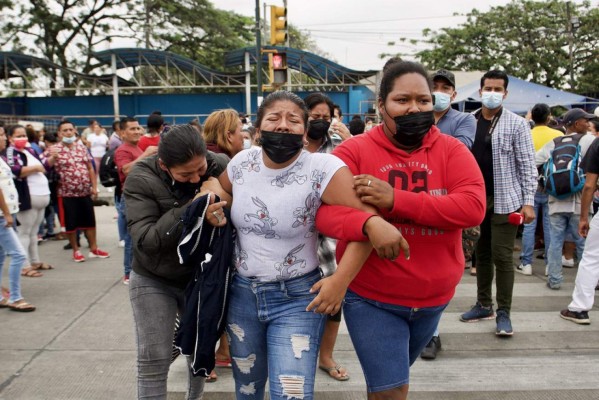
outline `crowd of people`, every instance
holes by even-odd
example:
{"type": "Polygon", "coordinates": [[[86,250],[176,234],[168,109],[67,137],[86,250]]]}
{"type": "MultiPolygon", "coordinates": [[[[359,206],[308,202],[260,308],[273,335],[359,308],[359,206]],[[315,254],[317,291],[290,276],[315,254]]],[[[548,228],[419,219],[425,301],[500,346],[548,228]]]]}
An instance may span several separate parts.
{"type": "Polygon", "coordinates": [[[509,337],[515,333],[510,316],[515,273],[531,276],[534,248],[544,247],[548,290],[560,290],[563,280],[562,268],[574,257],[579,267],[572,302],[560,314],[561,318],[587,325],[599,276],[599,219],[590,219],[598,204],[599,148],[597,116],[575,108],[556,120],[547,104],[534,104],[528,120],[502,107],[508,94],[509,78],[502,70],[487,71],[480,80],[481,108],[469,114],[450,107],[457,94],[454,74],[444,68],[429,74],[420,63],[391,60],[384,67],[377,100],[381,123],[354,117],[345,125],[342,111],[325,93],[312,93],[303,99],[288,91],[277,91],[264,98],[254,121],[232,109],[216,110],[204,120],[169,127],[159,111],[149,114],[145,130],[134,117],[114,122],[110,136],[95,120],[80,134],[70,121],[61,121],[56,132],[37,140],[22,126],[0,127],[0,273],[6,255],[10,257],[9,284],[0,297],[0,307],[20,311],[36,310],[21,294],[20,276],[36,278],[53,267],[40,259],[38,238],[56,236],[55,213],[72,250],[72,262],[84,262],[78,233],[83,232],[89,244],[88,259],[111,256],[97,246],[93,202],[98,192],[98,176],[107,156],[113,157],[118,178],[114,191],[120,241],[124,249],[122,282],[128,285],[137,342],[137,398],[166,399],[169,364],[182,352],[189,362],[188,399],[201,399],[205,383],[218,379],[214,366],[232,367],[237,399],[263,399],[267,383],[271,399],[313,398],[317,367],[339,382],[351,379],[345,367],[334,360],[334,349],[342,315],[364,373],[369,399],[407,399],[410,367],[419,358],[435,360],[441,347],[439,321],[468,265],[477,282],[476,303],[459,317],[464,323],[495,319],[495,335],[509,337]],[[227,294],[220,303],[198,296],[197,326],[213,333],[187,345],[190,300],[207,264],[233,272],[230,280],[209,283],[227,294]],[[581,182],[574,188],[557,188],[559,168],[548,168],[570,144],[579,162],[572,169],[581,182]],[[514,267],[513,257],[516,235],[522,230],[521,263],[514,267]],[[218,254],[222,240],[230,241],[231,253],[218,254]],[[192,250],[188,247],[189,236],[198,235],[192,250]]]}

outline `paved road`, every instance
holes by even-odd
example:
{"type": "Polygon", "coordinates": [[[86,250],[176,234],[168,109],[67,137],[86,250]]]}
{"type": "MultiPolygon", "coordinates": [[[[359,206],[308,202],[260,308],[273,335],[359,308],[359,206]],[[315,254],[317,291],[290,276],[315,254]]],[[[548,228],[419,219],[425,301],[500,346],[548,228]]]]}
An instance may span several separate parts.
{"type": "MultiPolygon", "coordinates": [[[[118,249],[113,207],[97,207],[99,245],[113,255],[107,260],[93,259],[80,264],[70,261],[70,252],[61,249],[65,242],[45,241],[40,250],[43,259],[57,267],[40,278],[23,278],[23,292],[26,299],[38,306],[38,310],[27,315],[0,309],[0,400],[135,399],[135,352],[131,313],[126,286],[122,285],[122,249],[118,249]]],[[[441,321],[441,335],[444,349],[436,361],[417,361],[412,370],[410,399],[420,400],[453,399],[509,400],[538,399],[599,399],[599,320],[588,326],[579,326],[559,318],[558,311],[568,304],[576,269],[565,269],[566,282],[560,291],[551,291],[545,287],[542,262],[535,259],[534,276],[528,277],[517,275],[512,316],[516,334],[510,339],[495,338],[493,321],[470,324],[458,322],[458,315],[473,304],[476,288],[475,278],[465,274],[454,298],[441,321]]],[[[336,349],[336,359],[349,368],[351,380],[337,383],[318,370],[316,399],[364,399],[365,383],[346,329],[342,326],[336,349]]],[[[210,400],[235,398],[230,370],[218,369],[220,377],[216,383],[208,384],[204,398],[210,400]]],[[[184,363],[180,360],[173,365],[169,380],[169,399],[184,399],[186,376],[184,363]]],[[[5,267],[3,282],[7,283],[5,267]]],[[[591,318],[599,315],[593,311],[591,318]]]]}

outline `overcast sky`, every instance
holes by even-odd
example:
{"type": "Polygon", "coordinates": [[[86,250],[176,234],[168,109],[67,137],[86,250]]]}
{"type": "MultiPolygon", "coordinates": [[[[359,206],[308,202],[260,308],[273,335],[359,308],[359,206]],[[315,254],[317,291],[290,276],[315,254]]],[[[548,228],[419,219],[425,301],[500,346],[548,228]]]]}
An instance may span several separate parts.
{"type": "MultiPolygon", "coordinates": [[[[308,31],[321,49],[330,54],[334,60],[347,67],[358,70],[381,69],[385,61],[377,56],[382,53],[400,53],[409,59],[408,55],[424,48],[422,44],[414,45],[399,42],[398,38],[422,39],[421,31],[426,28],[436,30],[442,27],[455,26],[465,22],[465,18],[454,14],[465,14],[471,11],[474,3],[479,11],[488,11],[492,6],[505,5],[510,0],[447,0],[441,1],[433,0],[288,0],[288,22],[303,30],[308,31]],[[388,42],[396,42],[396,46],[389,46],[388,42]]],[[[213,0],[213,4],[220,9],[231,10],[246,16],[255,16],[255,0],[213,0]]],[[[266,0],[267,5],[283,5],[283,0],[266,0]]],[[[599,6],[599,0],[591,0],[594,6],[599,6]]],[[[263,6],[259,9],[263,19],[263,6]]],[[[575,0],[576,4],[583,0],[575,0]]]]}

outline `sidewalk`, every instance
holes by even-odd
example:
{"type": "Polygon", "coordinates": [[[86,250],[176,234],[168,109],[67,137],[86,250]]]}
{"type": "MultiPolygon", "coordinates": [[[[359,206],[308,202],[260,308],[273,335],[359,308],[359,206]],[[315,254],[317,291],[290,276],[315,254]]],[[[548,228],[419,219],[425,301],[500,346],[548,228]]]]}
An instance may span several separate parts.
{"type": "MultiPolygon", "coordinates": [[[[24,298],[39,307],[34,313],[17,313],[4,309],[0,310],[0,400],[105,400],[135,399],[135,342],[127,287],[121,283],[123,250],[117,247],[118,241],[114,207],[97,207],[98,241],[101,248],[112,254],[106,260],[94,259],[78,264],[71,261],[71,252],[62,249],[65,241],[45,241],[40,248],[42,259],[56,267],[39,278],[22,278],[24,298]]],[[[476,282],[467,271],[441,321],[443,350],[435,361],[417,361],[411,371],[410,400],[461,399],[544,400],[557,399],[599,400],[599,314],[597,307],[590,313],[592,325],[580,326],[559,318],[558,311],[568,305],[576,269],[564,269],[565,283],[560,291],[551,291],[545,287],[544,267],[541,260],[535,260],[534,275],[529,277],[516,274],[512,316],[515,333],[512,339],[500,339],[494,336],[494,321],[467,324],[458,321],[458,316],[475,302],[476,282]]],[[[336,382],[317,370],[315,399],[365,399],[365,382],[346,329],[342,324],[335,355],[337,360],[348,368],[351,378],[348,382],[336,382]]],[[[205,400],[234,399],[231,370],[218,368],[218,382],[206,384],[205,400]]],[[[169,399],[184,399],[186,376],[184,361],[180,358],[172,367],[169,382],[169,399]]],[[[4,268],[3,286],[7,286],[7,268],[4,268]]],[[[83,238],[84,256],[88,252],[83,238]]]]}

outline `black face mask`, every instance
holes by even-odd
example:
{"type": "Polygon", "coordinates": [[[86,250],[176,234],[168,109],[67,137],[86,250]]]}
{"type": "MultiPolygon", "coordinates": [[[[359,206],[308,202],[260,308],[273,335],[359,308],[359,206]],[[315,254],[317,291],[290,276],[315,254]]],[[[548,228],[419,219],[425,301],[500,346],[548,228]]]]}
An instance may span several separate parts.
{"type": "Polygon", "coordinates": [[[260,138],[262,149],[269,159],[276,163],[285,163],[295,156],[303,147],[303,135],[279,132],[261,131],[261,138],[260,138]]]}
{"type": "Polygon", "coordinates": [[[426,111],[407,115],[394,117],[394,121],[396,126],[396,131],[393,137],[399,144],[409,147],[413,147],[418,146],[434,124],[435,122],[433,111],[426,111]]]}
{"type": "Polygon", "coordinates": [[[173,191],[179,192],[181,194],[188,196],[194,196],[200,189],[201,185],[201,181],[193,183],[191,182],[182,182],[175,180],[175,179],[169,169],[168,173],[171,178],[171,184],[173,191]]]}
{"type": "Polygon", "coordinates": [[[317,119],[309,121],[309,126],[307,134],[309,138],[315,140],[319,140],[325,137],[327,133],[331,123],[323,119],[317,119]]]}

